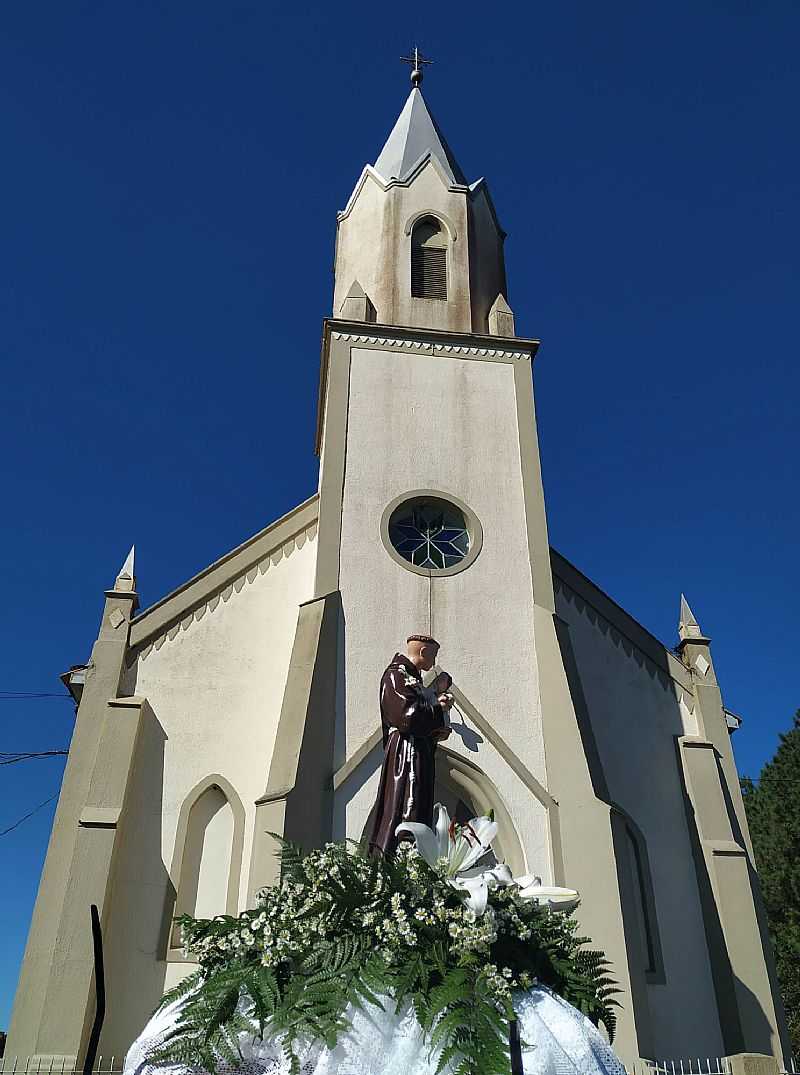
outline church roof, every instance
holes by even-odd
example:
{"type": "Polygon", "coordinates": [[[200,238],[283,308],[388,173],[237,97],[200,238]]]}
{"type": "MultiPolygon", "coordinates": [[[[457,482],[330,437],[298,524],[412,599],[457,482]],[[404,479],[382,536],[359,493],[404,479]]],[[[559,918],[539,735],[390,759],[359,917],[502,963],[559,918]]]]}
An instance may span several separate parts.
{"type": "Polygon", "coordinates": [[[176,627],[190,613],[202,606],[214,595],[220,594],[262,563],[273,553],[299,538],[305,543],[304,534],[315,532],[318,515],[318,493],[314,495],[257,533],[213,563],[175,590],[143,611],[132,620],[130,636],[130,648],[141,649],[168,630],[176,627]]]}
{"type": "Polygon", "coordinates": [[[404,180],[423,158],[429,155],[435,157],[452,184],[466,185],[466,180],[443,136],[428,108],[420,90],[414,86],[374,166],[375,171],[386,180],[395,179],[404,180]]]}

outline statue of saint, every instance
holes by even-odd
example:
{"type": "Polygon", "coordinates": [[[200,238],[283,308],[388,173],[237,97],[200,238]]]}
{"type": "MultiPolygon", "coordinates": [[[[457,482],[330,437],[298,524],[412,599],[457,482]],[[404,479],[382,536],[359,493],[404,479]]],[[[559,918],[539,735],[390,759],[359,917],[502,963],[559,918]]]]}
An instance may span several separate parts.
{"type": "Polygon", "coordinates": [[[448,714],[454,700],[448,691],[453,679],[446,673],[441,673],[427,689],[423,684],[422,674],[435,666],[440,644],[429,635],[413,634],[407,640],[407,654],[396,653],[383,675],[380,686],[380,705],[383,735],[384,757],[369,848],[371,854],[391,855],[397,847],[396,827],[406,820],[432,826],[433,820],[436,745],[450,735],[448,714]]]}

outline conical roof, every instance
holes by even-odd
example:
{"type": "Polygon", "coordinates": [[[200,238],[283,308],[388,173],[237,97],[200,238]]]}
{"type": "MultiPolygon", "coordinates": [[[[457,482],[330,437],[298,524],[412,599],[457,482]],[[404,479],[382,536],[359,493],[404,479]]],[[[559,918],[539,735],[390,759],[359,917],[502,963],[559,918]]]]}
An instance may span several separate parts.
{"type": "Polygon", "coordinates": [[[385,179],[405,179],[422,158],[429,154],[435,157],[452,184],[466,185],[466,180],[434,119],[429,111],[419,88],[415,87],[411,92],[374,166],[375,170],[385,179]]]}
{"type": "Polygon", "coordinates": [[[683,593],[682,592],[680,600],[679,637],[681,641],[695,640],[705,642],[709,641],[703,634],[698,622],[691,609],[683,593]]]}
{"type": "Polygon", "coordinates": [[[680,595],[680,609],[679,626],[684,627],[697,627],[699,630],[699,625],[683,593],[680,595]]]}

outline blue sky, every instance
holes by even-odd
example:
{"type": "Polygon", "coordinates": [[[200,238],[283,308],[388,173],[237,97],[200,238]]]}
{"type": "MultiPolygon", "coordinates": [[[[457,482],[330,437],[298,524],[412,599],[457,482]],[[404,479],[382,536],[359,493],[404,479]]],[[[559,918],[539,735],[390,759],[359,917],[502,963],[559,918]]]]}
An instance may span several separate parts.
{"type": "MultiPolygon", "coordinates": [[[[800,705],[794,603],[798,593],[797,401],[798,138],[800,8],[792,2],[718,2],[509,4],[300,6],[250,2],[30,3],[4,6],[0,36],[1,203],[0,312],[4,405],[1,429],[4,692],[58,691],[58,672],[87,658],[107,588],[134,540],[142,603],[150,603],[314,491],[317,465],[312,450],[321,320],[330,310],[335,220],[365,162],[374,160],[408,92],[408,74],[397,58],[416,42],[437,62],[426,72],[425,96],[469,179],[485,174],[506,231],[510,298],[521,334],[541,337],[535,387],[552,543],[667,644],[674,644],[681,589],[710,637],[726,703],[746,720],[734,741],[741,771],[756,774],[800,705]]],[[[6,1025],[53,812],[52,804],[0,841],[0,1027],[6,1025]]],[[[71,705],[58,699],[0,701],[0,752],[66,747],[72,727],[71,705]]],[[[4,767],[0,779],[0,830],[58,790],[62,765],[47,759],[4,767]]]]}

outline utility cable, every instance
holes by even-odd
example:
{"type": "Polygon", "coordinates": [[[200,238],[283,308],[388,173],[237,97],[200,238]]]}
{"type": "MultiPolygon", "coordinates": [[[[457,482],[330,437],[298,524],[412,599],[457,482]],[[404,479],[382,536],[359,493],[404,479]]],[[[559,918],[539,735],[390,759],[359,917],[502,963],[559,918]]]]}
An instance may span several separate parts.
{"type": "Polygon", "coordinates": [[[0,766],[4,765],[8,765],[27,760],[50,757],[61,756],[67,756],[68,750],[50,750],[52,751],[30,752],[20,752],[8,753],[0,752],[0,766]]]}
{"type": "Polygon", "coordinates": [[[55,793],[30,811],[6,829],[0,831],[0,837],[7,835],[40,810],[56,799],[59,793],[55,793]]]}
{"type": "Polygon", "coordinates": [[[0,692],[0,701],[12,701],[34,699],[57,698],[66,700],[75,701],[69,693],[51,692],[0,692]]]}

